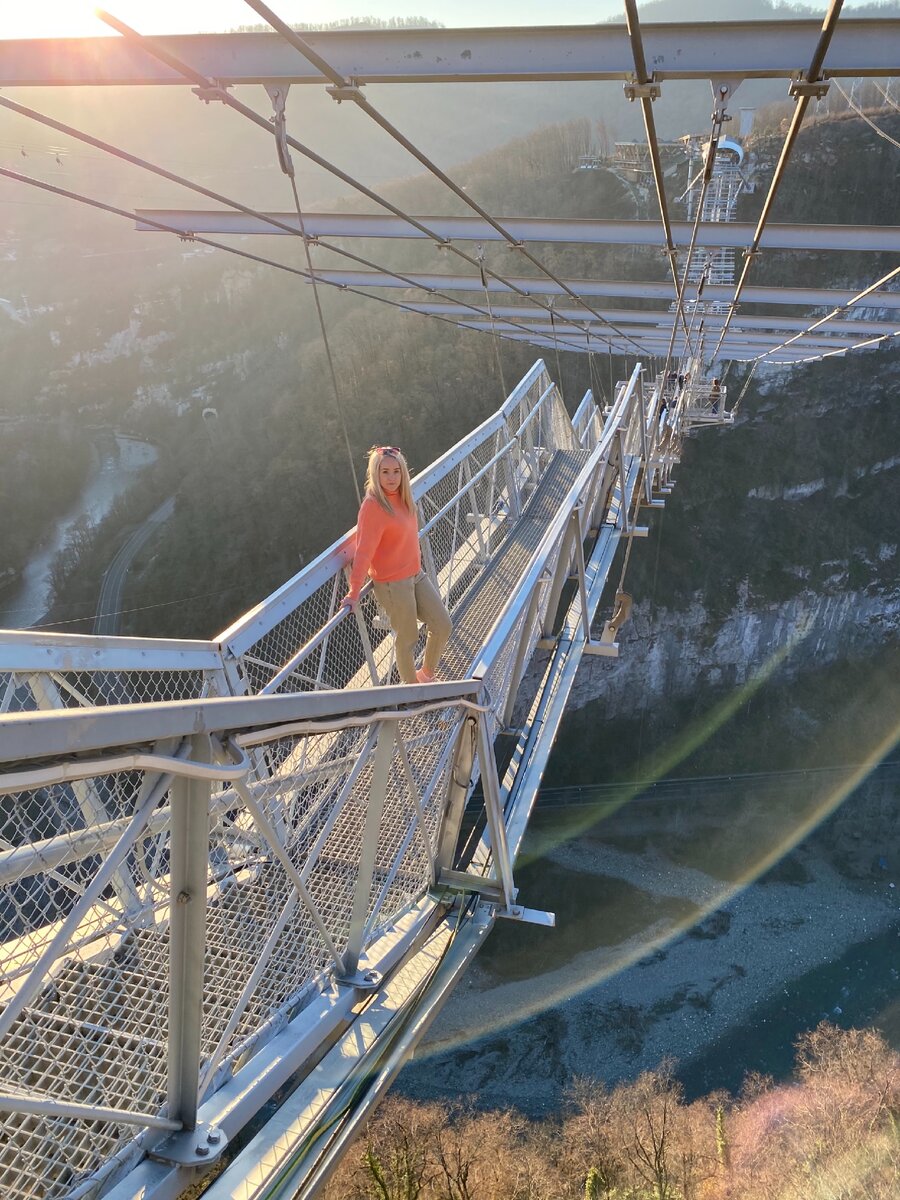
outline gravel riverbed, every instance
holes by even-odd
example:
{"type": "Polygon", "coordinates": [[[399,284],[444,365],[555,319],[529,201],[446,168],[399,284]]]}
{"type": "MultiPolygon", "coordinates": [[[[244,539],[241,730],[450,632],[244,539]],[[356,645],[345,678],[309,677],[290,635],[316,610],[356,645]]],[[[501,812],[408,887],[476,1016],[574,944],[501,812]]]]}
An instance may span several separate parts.
{"type": "MultiPolygon", "coordinates": [[[[565,937],[565,930],[494,930],[510,944],[516,933],[530,939],[529,962],[510,965],[503,952],[491,953],[491,938],[400,1077],[400,1090],[422,1099],[471,1094],[484,1107],[514,1105],[537,1115],[559,1109],[572,1078],[581,1074],[612,1082],[632,1077],[670,1055],[684,1065],[745,1024],[749,1042],[767,1032],[751,1023],[762,1002],[790,994],[797,980],[876,935],[895,932],[900,951],[900,882],[887,870],[862,879],[844,877],[812,841],[792,852],[776,869],[745,885],[670,859],[652,846],[631,852],[589,837],[557,844],[531,870],[575,881],[581,896],[592,896],[592,878],[598,889],[621,891],[613,907],[589,914],[569,952],[558,953],[550,939],[565,937]],[[592,940],[592,916],[613,926],[592,940]]],[[[811,1022],[841,1010],[842,990],[837,987],[811,1022]]]]}

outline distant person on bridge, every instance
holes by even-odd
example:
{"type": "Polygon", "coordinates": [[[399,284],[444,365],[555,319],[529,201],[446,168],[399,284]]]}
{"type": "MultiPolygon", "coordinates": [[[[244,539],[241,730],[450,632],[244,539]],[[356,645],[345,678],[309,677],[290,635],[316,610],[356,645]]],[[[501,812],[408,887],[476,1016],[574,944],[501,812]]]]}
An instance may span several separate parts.
{"type": "Polygon", "coordinates": [[[719,379],[717,377],[712,380],[711,390],[711,394],[712,405],[711,410],[714,415],[718,415],[719,404],[721,396],[720,385],[719,379]]]}
{"type": "Polygon", "coordinates": [[[452,629],[451,619],[435,587],[422,570],[416,507],[412,496],[408,466],[399,448],[395,446],[375,446],[369,452],[364,498],[358,514],[356,548],[350,579],[350,589],[341,604],[355,610],[367,575],[372,578],[375,595],[388,617],[394,633],[397,669],[403,683],[431,683],[452,629]],[[427,626],[427,634],[423,665],[416,671],[414,656],[419,619],[427,626]]]}

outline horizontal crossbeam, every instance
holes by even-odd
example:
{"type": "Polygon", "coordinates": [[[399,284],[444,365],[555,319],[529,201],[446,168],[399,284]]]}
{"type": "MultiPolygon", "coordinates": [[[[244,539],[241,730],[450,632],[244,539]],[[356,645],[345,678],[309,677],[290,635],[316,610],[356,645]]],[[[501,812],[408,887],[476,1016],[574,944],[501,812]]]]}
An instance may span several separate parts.
{"type": "MultiPolygon", "coordinates": [[[[626,27],[620,24],[528,28],[305,32],[304,41],[339,74],[358,83],[421,83],[531,81],[630,80],[633,61],[626,27]]],[[[808,58],[822,27],[817,20],[664,24],[642,25],[643,47],[655,81],[726,78],[793,78],[808,58]]],[[[184,85],[184,78],[151,56],[138,53],[123,41],[102,37],[0,42],[0,87],[71,85],[184,85]]],[[[273,32],[153,37],[154,43],[202,73],[228,85],[254,83],[325,84],[325,76],[273,32]]],[[[900,19],[841,20],[828,51],[828,75],[846,77],[893,76],[897,71],[896,47],[900,42],[900,19]]]]}
{"type": "MultiPolygon", "coordinates": [[[[572,331],[553,327],[548,321],[546,310],[512,305],[492,306],[493,323],[488,315],[483,318],[472,317],[470,308],[460,304],[420,302],[404,304],[408,309],[430,315],[457,315],[473,328],[482,326],[504,328],[504,320],[509,318],[542,332],[560,332],[572,337],[572,331]]],[[[601,314],[605,321],[615,322],[619,328],[637,335],[647,332],[645,326],[671,328],[674,315],[664,310],[602,309],[601,314]]],[[[738,331],[746,330],[795,331],[805,330],[810,324],[810,318],[774,316],[739,316],[731,321],[731,329],[738,331]]],[[[850,333],[857,339],[865,335],[900,333],[900,317],[892,322],[832,319],[824,329],[830,333],[850,333]]],[[[598,324],[595,314],[576,308],[554,308],[554,313],[560,318],[575,320],[587,325],[598,324]]],[[[721,328],[726,320],[724,314],[707,313],[702,317],[706,331],[721,328]]]]}
{"type": "MultiPolygon", "coordinates": [[[[504,217],[504,229],[524,243],[626,244],[660,247],[662,236],[659,224],[651,221],[623,221],[504,217]]],[[[900,252],[900,226],[862,226],[794,224],[768,224],[760,242],[763,249],[832,250],[900,252]]],[[[211,210],[137,209],[137,230],[159,232],[150,221],[187,233],[285,236],[285,230],[245,213],[211,210]]],[[[394,215],[345,213],[306,213],[303,220],[306,236],[402,239],[425,239],[421,229],[394,215]]],[[[416,220],[447,241],[505,241],[492,225],[478,217],[415,216],[416,220]]],[[[748,223],[706,222],[699,224],[696,246],[743,248],[753,239],[754,226],[748,223]]],[[[689,246],[693,227],[686,221],[671,224],[675,246],[689,246]]],[[[300,232],[297,213],[270,213],[271,218],[300,232]]]]}
{"type": "MultiPolygon", "coordinates": [[[[779,335],[773,333],[732,331],[729,335],[727,342],[731,347],[750,346],[763,349],[772,347],[777,344],[779,335]]],[[[802,340],[802,347],[849,348],[864,338],[865,332],[861,331],[855,336],[829,336],[824,332],[810,335],[802,340]]],[[[626,327],[623,331],[640,340],[642,346],[649,348],[667,343],[671,335],[671,322],[669,328],[649,329],[644,326],[626,327]]],[[[514,323],[481,321],[460,319],[458,323],[461,327],[489,331],[493,329],[500,334],[517,333],[524,335],[522,327],[514,323]]],[[[578,336],[570,331],[555,329],[548,321],[528,326],[528,331],[551,337],[558,337],[562,346],[580,341],[578,336]]],[[[684,344],[684,338],[676,336],[676,345],[684,344]]],[[[789,349],[794,349],[800,343],[793,343],[789,349]]]]}
{"type": "MultiPolygon", "coordinates": [[[[403,278],[383,272],[316,269],[317,279],[341,286],[364,287],[408,288],[410,280],[426,291],[469,291],[483,294],[484,288],[479,278],[469,276],[432,273],[404,272],[403,278]]],[[[833,309],[849,302],[857,292],[850,289],[838,289],[746,286],[741,294],[743,304],[822,306],[833,309]]],[[[562,281],[577,295],[649,299],[672,301],[677,298],[672,282],[575,280],[562,281]]],[[[518,276],[507,276],[510,285],[536,295],[563,295],[563,289],[550,280],[518,276]]],[[[900,292],[879,291],[871,294],[869,308],[900,309],[900,292]]],[[[729,302],[733,298],[734,286],[706,284],[703,293],[703,301],[729,302]]],[[[511,289],[498,279],[488,277],[487,290],[492,293],[509,293],[511,289]]],[[[582,313],[579,319],[585,321],[587,313],[582,313]]]]}

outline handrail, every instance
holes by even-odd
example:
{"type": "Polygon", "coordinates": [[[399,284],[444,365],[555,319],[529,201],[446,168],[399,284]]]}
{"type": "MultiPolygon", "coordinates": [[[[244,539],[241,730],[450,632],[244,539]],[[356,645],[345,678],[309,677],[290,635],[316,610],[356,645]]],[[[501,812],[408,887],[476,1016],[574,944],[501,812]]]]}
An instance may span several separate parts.
{"type": "Polygon", "coordinates": [[[213,734],[283,725],[293,721],[338,719],[346,715],[371,712],[375,720],[380,709],[409,707],[411,714],[418,705],[437,700],[452,701],[477,695],[481,681],[470,679],[420,684],[282,694],[274,696],[229,697],[184,701],[160,701],[145,705],[124,705],[82,710],[46,710],[8,715],[0,724],[0,763],[43,760],[67,754],[100,750],[114,747],[147,745],[172,738],[208,733],[213,734]]]}
{"type": "Polygon", "coordinates": [[[420,537],[428,533],[440,519],[448,513],[458,501],[460,497],[469,493],[479,481],[511,448],[515,443],[515,438],[504,444],[471,478],[465,485],[460,488],[454,497],[450,500],[421,527],[419,531],[420,537]]]}
{"type": "Polygon", "coordinates": [[[532,555],[528,569],[518,582],[484,640],[481,655],[471,674],[476,678],[485,678],[504,646],[513,626],[523,607],[523,597],[528,596],[535,586],[553,546],[563,532],[570,518],[574,501],[584,489],[602,456],[601,445],[594,448],[561,502],[557,512],[532,555]]]}
{"type": "MultiPolygon", "coordinates": [[[[305,599],[332,578],[336,571],[350,562],[355,544],[355,527],[337,540],[314,560],[251,610],[218,635],[216,641],[223,649],[238,657],[267,634],[305,599]]],[[[414,500],[419,503],[430,488],[439,482],[465,457],[505,427],[510,413],[519,405],[547,369],[539,358],[499,409],[411,481],[414,500]]]]}

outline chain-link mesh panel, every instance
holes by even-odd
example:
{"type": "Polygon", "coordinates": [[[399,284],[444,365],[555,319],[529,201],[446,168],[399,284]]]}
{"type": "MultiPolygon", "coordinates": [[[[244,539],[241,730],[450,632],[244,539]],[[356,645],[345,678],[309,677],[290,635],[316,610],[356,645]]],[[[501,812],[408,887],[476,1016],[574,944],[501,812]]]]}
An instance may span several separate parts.
{"type": "MultiPolygon", "coordinates": [[[[252,747],[249,782],[215,787],[210,798],[200,1077],[207,1092],[304,1006],[324,972],[340,968],[431,886],[461,711],[453,705],[397,720],[382,795],[378,724],[285,737],[252,747]],[[359,870],[365,848],[375,855],[371,877],[359,870]]],[[[135,843],[110,866],[110,857],[152,781],[136,770],[0,797],[0,983],[8,1028],[0,1043],[0,1089],[154,1116],[164,1107],[167,1090],[171,838],[169,798],[157,796],[135,843]],[[31,979],[42,953],[49,959],[31,979]]],[[[505,611],[587,456],[577,445],[558,395],[540,371],[491,426],[417,486],[426,570],[434,574],[454,614],[454,630],[442,672],[460,678],[471,672],[499,615],[505,611]]],[[[371,686],[392,679],[394,638],[370,593],[355,614],[335,615],[345,588],[342,552],[335,550],[273,598],[269,625],[263,607],[234,629],[235,650],[250,693],[269,687],[284,692],[371,686]]],[[[41,1179],[46,1200],[54,1200],[137,1134],[133,1125],[9,1114],[0,1118],[0,1196],[33,1198],[32,1178],[41,1179]]],[[[2,711],[146,702],[225,693],[225,672],[191,669],[44,672],[0,675],[2,711]]],[[[531,645],[540,627],[541,607],[526,630],[527,597],[520,599],[514,620],[485,680],[497,714],[502,712],[523,638],[531,645]]]]}
{"type": "MultiPolygon", "coordinates": [[[[0,1088],[24,1096],[156,1115],[165,1101],[168,955],[154,952],[168,905],[167,798],[152,798],[152,780],[132,770],[0,797],[0,926],[3,1020],[8,1026],[0,1042],[0,1088]],[[121,840],[138,806],[146,807],[147,823],[128,847],[121,840]],[[97,875],[109,861],[114,867],[103,882],[97,875]],[[125,852],[109,860],[118,845],[125,852]]],[[[89,1172],[138,1131],[112,1122],[28,1116],[0,1113],[0,1196],[56,1197],[65,1195],[68,1185],[89,1172]]]]}
{"type": "Polygon", "coordinates": [[[53,708],[75,708],[199,698],[227,694],[217,672],[194,669],[158,671],[154,670],[98,670],[89,671],[63,671],[0,673],[0,704],[6,706],[1,710],[11,713],[53,708]]]}

